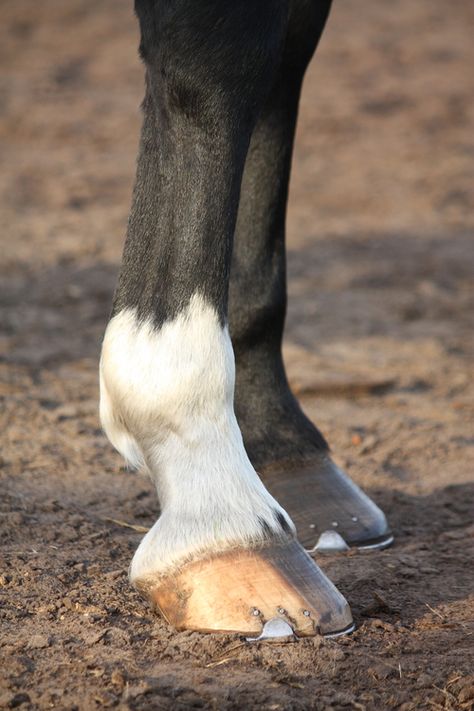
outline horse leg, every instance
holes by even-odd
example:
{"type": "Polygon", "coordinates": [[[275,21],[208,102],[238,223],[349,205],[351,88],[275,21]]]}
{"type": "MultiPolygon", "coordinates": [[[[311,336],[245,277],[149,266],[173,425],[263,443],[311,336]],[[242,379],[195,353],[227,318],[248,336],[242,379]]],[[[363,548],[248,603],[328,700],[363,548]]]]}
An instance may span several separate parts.
{"type": "Polygon", "coordinates": [[[330,1],[292,0],[282,60],[253,132],[244,170],[236,229],[230,283],[229,321],[236,362],[235,410],[249,457],[266,485],[293,518],[299,539],[309,551],[343,550],[350,546],[363,548],[388,546],[392,539],[384,514],[330,459],[327,445],[322,435],[304,414],[289,387],[282,359],[281,346],[286,309],[285,217],[292,151],[301,86],[305,70],[322,32],[329,9],[330,1]]]}
{"type": "Polygon", "coordinates": [[[347,603],[296,541],[291,519],[264,487],[246,454],[233,409],[234,359],[227,323],[228,287],[232,245],[242,175],[250,137],[269,86],[280,63],[287,19],[286,2],[205,0],[196,4],[183,0],[156,3],[151,0],[140,0],[136,3],[141,32],[141,52],[146,68],[144,117],[133,200],[123,258],[111,319],[105,332],[101,361],[101,418],[109,439],[132,465],[144,465],[155,483],[161,506],[161,516],[140,543],[130,566],[131,581],[180,629],[223,630],[257,634],[268,620],[279,617],[300,635],[340,632],[353,624],[347,603]]]}

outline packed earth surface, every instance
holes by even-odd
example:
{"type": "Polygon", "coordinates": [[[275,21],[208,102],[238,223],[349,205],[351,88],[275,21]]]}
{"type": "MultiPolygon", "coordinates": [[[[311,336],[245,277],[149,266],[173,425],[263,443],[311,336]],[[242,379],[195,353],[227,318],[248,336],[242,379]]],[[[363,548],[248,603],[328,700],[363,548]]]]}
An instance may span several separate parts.
{"type": "Polygon", "coordinates": [[[325,34],[305,80],[294,160],[288,221],[289,308],[284,351],[291,382],[305,409],[330,441],[335,458],[387,513],[397,538],[390,550],[319,557],[318,562],[350,601],[357,627],[352,635],[332,640],[318,638],[282,643],[248,643],[235,636],[174,632],[130,587],[126,574],[134,550],[159,513],[155,492],[144,473],[128,471],[103,435],[98,418],[98,356],[119,265],[132,188],[144,74],[137,55],[138,29],[129,0],[20,0],[2,5],[0,94],[1,100],[1,433],[0,708],[41,709],[331,709],[469,710],[474,708],[474,404],[472,379],[474,318],[474,80],[473,5],[463,0],[336,0],[325,34]]]}

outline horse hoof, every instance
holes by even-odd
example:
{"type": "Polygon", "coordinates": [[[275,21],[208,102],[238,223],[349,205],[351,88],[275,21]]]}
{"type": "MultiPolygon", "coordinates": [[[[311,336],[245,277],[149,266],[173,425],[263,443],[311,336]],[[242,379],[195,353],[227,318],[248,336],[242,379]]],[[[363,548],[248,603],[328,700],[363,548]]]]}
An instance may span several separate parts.
{"type": "Polygon", "coordinates": [[[292,541],[271,544],[252,549],[234,549],[203,559],[187,563],[173,574],[157,579],[152,576],[134,581],[134,585],[156,606],[166,620],[178,630],[193,630],[203,632],[222,632],[243,634],[255,639],[271,639],[292,636],[300,637],[320,635],[334,636],[352,631],[354,626],[350,609],[344,597],[328,579],[298,542],[292,541]]]}
{"type": "Polygon", "coordinates": [[[366,494],[323,453],[311,463],[291,469],[271,467],[261,473],[261,477],[266,487],[289,514],[296,526],[298,539],[311,554],[326,552],[344,551],[353,548],[364,550],[379,549],[389,546],[394,540],[384,514],[366,494]]]}

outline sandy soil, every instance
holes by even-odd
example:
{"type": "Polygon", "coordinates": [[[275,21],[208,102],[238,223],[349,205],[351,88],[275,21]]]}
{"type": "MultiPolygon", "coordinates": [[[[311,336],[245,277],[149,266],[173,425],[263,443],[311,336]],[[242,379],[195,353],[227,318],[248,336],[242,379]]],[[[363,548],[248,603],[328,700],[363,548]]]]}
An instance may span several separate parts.
{"type": "Polygon", "coordinates": [[[2,336],[1,575],[0,708],[45,709],[189,709],[472,709],[474,705],[474,603],[473,356],[474,172],[472,4],[461,0],[337,1],[319,53],[307,76],[296,149],[289,221],[290,308],[285,348],[291,379],[305,407],[331,441],[336,457],[387,511],[397,535],[396,544],[385,552],[324,557],[319,562],[351,602],[358,629],[352,636],[332,641],[316,639],[290,644],[248,645],[235,638],[174,632],[149,610],[127,582],[126,569],[142,533],[157,517],[157,502],[149,482],[140,474],[128,473],[103,436],[97,417],[97,358],[118,267],[132,184],[143,80],[136,53],[137,28],[126,0],[19,0],[3,4],[1,36],[1,266],[2,336]]]}

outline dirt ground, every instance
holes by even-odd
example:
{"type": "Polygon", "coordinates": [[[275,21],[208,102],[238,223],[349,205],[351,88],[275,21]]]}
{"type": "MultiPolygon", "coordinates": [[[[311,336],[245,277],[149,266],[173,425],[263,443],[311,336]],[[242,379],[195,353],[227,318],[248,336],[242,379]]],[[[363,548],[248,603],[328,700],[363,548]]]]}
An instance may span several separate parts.
{"type": "Polygon", "coordinates": [[[1,231],[2,373],[0,707],[30,709],[336,709],[399,710],[474,709],[474,594],[473,357],[474,85],[473,5],[465,0],[337,0],[319,51],[306,79],[294,163],[289,220],[290,305],[285,345],[289,374],[305,408],[331,442],[336,458],[387,512],[396,534],[396,544],[388,551],[323,557],[318,561],[349,599],[357,625],[355,634],[335,640],[314,639],[291,644],[249,645],[236,638],[174,632],[148,608],[127,582],[127,566],[145,528],[154,522],[159,508],[151,484],[139,473],[127,472],[101,432],[97,414],[97,360],[119,262],[133,177],[143,79],[136,51],[137,29],[129,0],[20,0],[2,5],[1,53],[1,231]]]}

